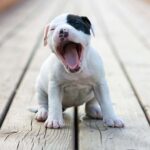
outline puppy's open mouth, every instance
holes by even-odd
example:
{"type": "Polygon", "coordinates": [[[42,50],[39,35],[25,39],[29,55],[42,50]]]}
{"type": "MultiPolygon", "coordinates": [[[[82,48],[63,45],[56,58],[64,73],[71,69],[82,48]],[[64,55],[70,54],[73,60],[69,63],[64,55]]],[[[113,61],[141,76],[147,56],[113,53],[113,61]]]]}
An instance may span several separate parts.
{"type": "Polygon", "coordinates": [[[83,52],[82,47],[82,45],[81,44],[68,41],[66,42],[64,42],[59,45],[57,49],[57,53],[68,70],[73,73],[78,71],[80,70],[80,66],[83,52]]]}

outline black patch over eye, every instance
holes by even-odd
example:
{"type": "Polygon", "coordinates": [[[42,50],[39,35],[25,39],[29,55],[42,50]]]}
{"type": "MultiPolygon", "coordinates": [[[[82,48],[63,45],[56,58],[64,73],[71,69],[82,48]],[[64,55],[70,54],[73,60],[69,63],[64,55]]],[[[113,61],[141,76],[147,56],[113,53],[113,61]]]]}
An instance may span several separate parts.
{"type": "Polygon", "coordinates": [[[88,18],[86,17],[82,17],[75,15],[71,15],[71,14],[67,16],[67,23],[74,27],[76,29],[85,33],[86,34],[90,35],[91,24],[88,18]]]}

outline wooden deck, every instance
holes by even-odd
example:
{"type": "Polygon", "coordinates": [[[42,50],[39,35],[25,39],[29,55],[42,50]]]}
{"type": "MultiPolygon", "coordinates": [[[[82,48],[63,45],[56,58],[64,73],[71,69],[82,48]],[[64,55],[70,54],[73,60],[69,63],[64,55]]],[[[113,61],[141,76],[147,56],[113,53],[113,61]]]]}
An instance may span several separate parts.
{"type": "Polygon", "coordinates": [[[74,150],[72,149],[89,150],[150,150],[150,2],[145,0],[81,0],[83,1],[75,0],[49,0],[45,1],[39,0],[24,0],[10,9],[0,14],[0,124],[1,128],[0,133],[0,150],[74,150]],[[74,113],[73,107],[64,112],[65,124],[65,128],[57,130],[51,129],[45,129],[43,123],[36,122],[32,113],[28,112],[26,108],[32,105],[36,104],[34,87],[36,78],[41,65],[44,60],[50,53],[48,48],[43,47],[43,41],[42,41],[44,25],[56,16],[64,12],[69,12],[77,14],[89,16],[91,18],[96,30],[95,38],[92,39],[93,44],[100,52],[104,62],[107,77],[110,88],[113,104],[118,115],[122,117],[126,125],[124,129],[114,129],[104,127],[101,120],[96,120],[84,119],[84,106],[78,107],[78,130],[75,122],[77,123],[74,113]]]}

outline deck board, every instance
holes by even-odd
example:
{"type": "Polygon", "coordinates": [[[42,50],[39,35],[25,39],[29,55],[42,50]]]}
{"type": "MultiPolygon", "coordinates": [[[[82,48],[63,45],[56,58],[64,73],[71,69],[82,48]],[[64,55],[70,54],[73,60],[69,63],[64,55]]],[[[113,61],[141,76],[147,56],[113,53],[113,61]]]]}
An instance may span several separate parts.
{"type": "Polygon", "coordinates": [[[36,15],[36,10],[38,10],[40,5],[41,5],[41,1],[39,0],[36,1],[36,4],[35,1],[35,0],[30,1],[30,0],[23,0],[20,2],[15,6],[14,6],[6,11],[0,13],[0,20],[1,24],[0,31],[1,34],[0,39],[0,46],[4,44],[8,39],[13,37],[15,35],[19,28],[24,28],[24,23],[26,22],[30,24],[29,20],[31,20],[34,15],[35,13],[36,15]]]}
{"type": "MultiPolygon", "coordinates": [[[[122,29],[119,31],[111,26],[110,27],[111,21],[107,19],[105,19],[108,29],[109,34],[111,39],[114,44],[115,50],[118,56],[118,58],[123,65],[127,75],[130,81],[129,81],[134,90],[137,97],[146,115],[150,123],[150,106],[149,99],[150,95],[149,90],[150,86],[146,82],[150,80],[149,72],[150,74],[150,50],[148,46],[150,46],[150,45],[145,46],[145,44],[141,38],[133,31],[132,33],[132,28],[130,29],[121,19],[116,13],[113,13],[114,7],[110,8],[109,6],[110,13],[108,10],[106,11],[109,12],[110,16],[115,23],[116,23],[118,28],[122,29]],[[116,36],[114,37],[111,33],[112,31],[115,32],[116,36]],[[126,37],[126,40],[123,39],[126,37]]],[[[106,10],[104,10],[103,14],[107,14],[105,12],[106,10]]],[[[147,24],[148,23],[143,21],[143,23],[147,24]]],[[[145,40],[146,39],[148,37],[144,36],[145,40]]],[[[107,16],[104,16],[104,18],[108,18],[107,16]]],[[[147,33],[150,29],[148,30],[147,28],[147,33]]],[[[138,30],[139,32],[142,30],[138,30]]]]}
{"type": "MultiPolygon", "coordinates": [[[[23,150],[30,149],[34,150],[43,149],[60,149],[69,150],[73,149],[73,144],[74,146],[73,139],[73,108],[69,109],[64,112],[65,126],[64,130],[50,130],[45,128],[43,123],[38,123],[34,118],[34,114],[27,111],[28,107],[36,106],[35,89],[35,81],[42,63],[50,53],[49,48],[44,48],[43,43],[43,31],[44,27],[48,20],[57,15],[61,12],[61,13],[65,11],[65,9],[72,10],[73,9],[68,2],[62,9],[56,10],[57,3],[50,3],[51,7],[48,6],[50,1],[45,4],[46,7],[42,6],[42,13],[39,11],[34,17],[38,19],[33,19],[29,26],[24,26],[24,31],[19,31],[19,38],[16,34],[14,38],[10,40],[10,43],[15,44],[17,39],[18,40],[24,42],[20,39],[20,35],[24,35],[24,37],[26,37],[25,41],[28,42],[25,46],[27,46],[22,51],[24,52],[26,48],[30,50],[28,55],[21,55],[21,51],[19,57],[21,56],[20,60],[26,57],[26,61],[28,61],[32,54],[33,57],[27,69],[15,96],[12,103],[9,111],[1,128],[0,135],[0,147],[6,150],[9,149],[25,149],[23,150]],[[33,56],[33,51],[32,48],[35,43],[37,45],[33,56]],[[34,30],[38,30],[37,34],[32,35],[34,30]],[[29,37],[25,36],[28,32],[30,37],[29,37]],[[35,28],[29,31],[31,27],[35,28]],[[51,13],[49,13],[49,9],[51,9],[51,13]],[[30,38],[34,39],[31,42],[30,38]],[[37,27],[34,27],[38,25],[38,29],[37,27]]],[[[21,74],[23,72],[22,68],[26,65],[24,64],[19,64],[17,59],[12,66],[18,68],[21,74]]],[[[13,60],[15,60],[16,55],[11,54],[10,55],[13,60]]],[[[6,64],[1,65],[6,67],[6,64]]],[[[6,45],[11,47],[10,44],[6,45]]],[[[11,51],[7,51],[6,54],[11,51]]],[[[17,71],[16,74],[20,74],[17,71]]],[[[2,108],[5,108],[5,104],[2,108]]],[[[65,1],[60,2],[64,3],[65,1]]],[[[17,51],[20,51],[18,48],[17,51]]],[[[18,81],[18,78],[15,80],[18,81]]],[[[7,70],[10,71],[10,69],[7,70]]]]}
{"type": "Polygon", "coordinates": [[[1,71],[0,78],[1,78],[0,83],[0,89],[1,93],[0,95],[1,99],[0,104],[0,119],[2,122],[1,117],[2,119],[5,114],[5,112],[3,112],[4,109],[11,99],[11,97],[17,85],[19,80],[23,74],[30,59],[36,50],[40,41],[42,40],[41,34],[42,34],[44,26],[47,22],[53,15],[55,12],[56,4],[52,2],[51,7],[51,14],[49,14],[49,8],[45,3],[41,9],[40,5],[39,11],[32,15],[34,15],[34,16],[30,22],[31,23],[24,24],[24,28],[16,31],[15,35],[10,39],[3,45],[2,45],[0,53],[1,53],[0,58],[1,61],[0,66],[1,71]]]}
{"type": "Polygon", "coordinates": [[[58,149],[70,150],[74,149],[74,112],[73,108],[69,109],[64,112],[65,123],[66,125],[64,129],[57,130],[49,129],[45,129],[44,124],[37,122],[34,118],[34,113],[28,112],[26,108],[32,106],[36,105],[35,90],[35,81],[42,63],[50,53],[49,49],[43,47],[42,34],[44,26],[51,19],[61,13],[66,12],[74,13],[87,16],[92,20],[95,31],[95,38],[92,38],[93,46],[98,49],[103,59],[106,72],[106,76],[109,85],[114,107],[117,113],[125,122],[125,128],[121,129],[105,128],[101,120],[93,120],[85,117],[84,106],[79,107],[79,128],[78,135],[79,149],[84,150],[95,150],[99,149],[116,150],[150,150],[150,104],[149,100],[150,96],[149,92],[150,88],[149,84],[150,78],[150,42],[149,34],[150,30],[149,25],[150,9],[150,4],[140,0],[109,0],[89,1],[85,0],[79,1],[69,0],[71,1],[64,0],[60,2],[59,0],[54,1],[50,0],[44,2],[39,0],[21,1],[16,8],[4,13],[0,14],[0,20],[1,24],[0,29],[1,34],[0,39],[0,122],[3,123],[0,132],[0,149],[27,150],[27,149],[38,150],[58,149]],[[7,105],[10,105],[9,111],[5,110],[7,105]],[[15,97],[11,97],[13,93],[15,97]],[[11,25],[8,29],[9,23],[11,25]],[[4,116],[4,123],[2,118],[4,116]]]}
{"type": "MultiPolygon", "coordinates": [[[[129,5],[131,4],[127,1],[124,1],[124,5],[127,7],[121,7],[123,6],[119,3],[117,3],[117,8],[116,8],[120,13],[120,15],[121,21],[125,21],[123,23],[127,22],[126,23],[126,26],[128,23],[128,26],[138,39],[142,46],[141,46],[137,48],[141,51],[140,54],[138,54],[138,57],[141,57],[141,60],[137,65],[137,55],[136,58],[134,61],[135,66],[128,66],[135,89],[136,89],[147,116],[150,122],[150,109],[149,96],[150,98],[149,89],[150,87],[148,83],[146,82],[150,80],[149,73],[150,61],[149,57],[150,45],[150,36],[149,38],[150,28],[149,29],[150,23],[149,21],[150,17],[150,5],[147,5],[147,3],[143,3],[139,1],[133,1],[135,4],[136,5],[129,5]],[[144,52],[147,51],[149,52],[144,52]],[[146,59],[145,57],[146,55],[146,59]]],[[[131,57],[133,57],[137,54],[136,50],[132,55],[131,53],[131,57]]]]}
{"type": "Polygon", "coordinates": [[[14,150],[17,149],[25,149],[23,150],[30,149],[36,150],[41,149],[65,149],[63,150],[69,149],[73,149],[73,115],[73,109],[69,109],[64,113],[65,123],[65,127],[63,130],[53,129],[55,130],[50,130],[45,128],[43,123],[38,123],[34,118],[34,114],[30,112],[28,112],[27,108],[36,106],[37,102],[35,96],[35,81],[42,63],[49,53],[49,50],[43,47],[43,41],[39,42],[41,43],[31,65],[27,72],[25,77],[15,97],[11,107],[9,111],[1,129],[0,143],[0,147],[7,150],[13,147],[14,150]]]}
{"type": "MultiPolygon", "coordinates": [[[[96,32],[96,37],[94,41],[94,45],[99,48],[102,58],[103,58],[106,71],[106,75],[109,83],[114,106],[116,111],[118,115],[122,117],[125,122],[126,126],[124,129],[116,129],[104,128],[101,121],[96,121],[83,118],[84,114],[84,107],[80,107],[80,121],[79,128],[80,126],[79,137],[79,143],[80,149],[84,149],[88,150],[93,149],[94,145],[96,145],[94,150],[99,149],[118,150],[123,149],[121,150],[130,149],[141,149],[148,150],[150,146],[150,136],[149,125],[146,117],[145,116],[143,111],[140,106],[128,79],[126,76],[124,71],[120,62],[114,53],[114,46],[115,46],[123,40],[126,45],[119,45],[117,48],[117,52],[122,54],[119,55],[121,60],[123,60],[123,56],[126,56],[126,59],[133,57],[134,54],[138,57],[131,61],[135,63],[139,62],[137,58],[142,55],[141,62],[145,62],[145,61],[149,62],[149,51],[145,50],[141,51],[138,49],[133,50],[129,47],[140,47],[138,46],[143,44],[138,42],[132,34],[130,30],[125,27],[120,20],[117,20],[115,14],[110,9],[108,4],[103,1],[98,5],[96,2],[90,5],[89,11],[91,9],[95,10],[91,15],[96,16],[97,13],[99,16],[92,20],[98,21],[94,23],[94,25],[98,32],[96,32]],[[138,50],[140,51],[140,55],[134,53],[138,50]],[[85,144],[89,142],[91,144],[85,144]],[[105,20],[100,20],[103,18],[105,20]],[[121,53],[120,51],[124,51],[121,53]]],[[[122,63],[124,63],[125,67],[130,66],[128,59],[122,63]]],[[[138,75],[135,72],[134,77],[132,74],[132,80],[133,82],[138,75]]],[[[131,69],[126,71],[131,75],[131,69]]],[[[138,87],[137,84],[134,84],[135,88],[138,87]]],[[[140,89],[138,92],[139,93],[143,92],[140,89]]],[[[140,83],[136,81],[136,83],[140,83]]]]}

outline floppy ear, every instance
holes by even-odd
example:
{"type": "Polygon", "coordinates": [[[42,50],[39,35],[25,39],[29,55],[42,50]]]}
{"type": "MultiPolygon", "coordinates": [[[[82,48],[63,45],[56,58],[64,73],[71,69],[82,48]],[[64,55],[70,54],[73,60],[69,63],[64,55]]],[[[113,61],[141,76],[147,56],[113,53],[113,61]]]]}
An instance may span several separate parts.
{"type": "Polygon", "coordinates": [[[49,28],[49,24],[47,25],[46,26],[44,30],[44,46],[48,45],[47,44],[47,40],[48,36],[47,38],[49,28]]]}
{"type": "Polygon", "coordinates": [[[91,23],[89,19],[87,19],[89,18],[85,16],[81,16],[82,19],[86,25],[90,28],[93,35],[94,37],[95,35],[95,34],[91,23]]]}

